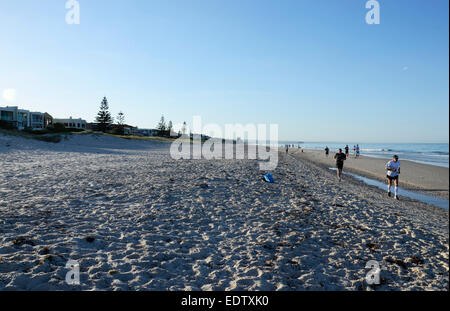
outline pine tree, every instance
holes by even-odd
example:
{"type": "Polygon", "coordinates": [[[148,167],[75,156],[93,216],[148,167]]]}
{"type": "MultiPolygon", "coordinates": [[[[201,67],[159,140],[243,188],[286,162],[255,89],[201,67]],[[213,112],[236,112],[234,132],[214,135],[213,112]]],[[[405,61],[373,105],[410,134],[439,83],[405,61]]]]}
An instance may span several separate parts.
{"type": "Polygon", "coordinates": [[[165,130],[166,132],[166,127],[165,120],[164,116],[162,116],[157,126],[157,130],[159,130],[161,134],[164,134],[165,130]]]}
{"type": "Polygon", "coordinates": [[[99,124],[99,129],[105,133],[108,127],[112,122],[112,118],[110,113],[109,110],[108,102],[106,97],[104,97],[101,103],[100,110],[97,115],[96,120],[99,124]]]}
{"type": "Polygon", "coordinates": [[[167,126],[168,135],[171,136],[172,136],[173,128],[172,120],[171,122],[170,120],[167,126]]]}

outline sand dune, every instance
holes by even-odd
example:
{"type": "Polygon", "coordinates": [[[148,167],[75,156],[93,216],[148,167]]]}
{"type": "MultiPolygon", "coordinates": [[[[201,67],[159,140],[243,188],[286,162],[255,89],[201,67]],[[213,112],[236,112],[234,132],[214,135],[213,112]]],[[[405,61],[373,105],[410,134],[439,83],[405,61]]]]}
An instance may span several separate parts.
{"type": "Polygon", "coordinates": [[[124,140],[112,137],[74,136],[57,144],[53,144],[0,135],[0,290],[419,290],[448,290],[448,212],[407,199],[398,202],[385,197],[385,193],[350,179],[338,184],[332,172],[289,155],[280,154],[278,169],[272,171],[276,184],[263,183],[257,160],[171,160],[166,143],[124,140]],[[65,283],[66,263],[69,259],[79,261],[81,271],[81,284],[73,287],[65,283]],[[381,265],[381,285],[369,286],[363,281],[368,270],[364,267],[369,260],[377,260],[381,265]]]}

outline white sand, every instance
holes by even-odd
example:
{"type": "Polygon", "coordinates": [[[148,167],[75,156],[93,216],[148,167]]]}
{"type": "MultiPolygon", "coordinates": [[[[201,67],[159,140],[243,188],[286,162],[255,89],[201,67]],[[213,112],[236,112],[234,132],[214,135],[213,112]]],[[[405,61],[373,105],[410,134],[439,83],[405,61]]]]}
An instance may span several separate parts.
{"type": "Polygon", "coordinates": [[[349,179],[338,184],[333,173],[293,157],[280,154],[279,167],[273,172],[276,184],[263,183],[256,160],[222,161],[188,160],[174,161],[168,155],[168,144],[144,141],[133,141],[110,137],[75,136],[58,144],[47,143],[0,135],[0,290],[314,290],[449,290],[448,267],[449,251],[448,228],[448,212],[406,199],[399,202],[387,198],[384,192],[349,179]],[[382,285],[368,287],[365,283],[366,263],[373,259],[382,263],[382,285]],[[81,266],[81,286],[65,285],[66,263],[69,259],[78,260],[81,266]],[[91,244],[86,237],[96,238],[91,244]]]}

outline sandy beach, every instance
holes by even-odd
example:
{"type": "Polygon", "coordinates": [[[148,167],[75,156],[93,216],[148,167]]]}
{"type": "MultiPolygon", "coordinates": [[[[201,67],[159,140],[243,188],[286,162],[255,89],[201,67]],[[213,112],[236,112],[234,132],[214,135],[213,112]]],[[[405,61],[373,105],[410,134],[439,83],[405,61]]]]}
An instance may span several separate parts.
{"type": "MultiPolygon", "coordinates": [[[[402,188],[418,191],[430,195],[438,196],[448,200],[449,196],[449,168],[423,164],[400,159],[401,163],[401,167],[400,184],[402,188]]],[[[385,164],[390,160],[364,156],[356,158],[351,154],[345,162],[344,170],[352,173],[384,182],[386,178],[385,164]]],[[[290,153],[296,157],[312,162],[322,167],[335,167],[334,152],[330,152],[329,157],[326,157],[324,151],[304,149],[304,153],[297,149],[291,149],[290,153]]]]}
{"type": "MultiPolygon", "coordinates": [[[[387,197],[384,192],[348,177],[339,184],[326,159],[315,164],[310,159],[319,157],[308,151],[301,155],[280,153],[278,166],[272,173],[276,183],[263,183],[257,160],[172,160],[169,154],[169,143],[127,140],[109,136],[74,135],[57,144],[0,135],[0,290],[299,290],[449,290],[449,242],[448,211],[408,199],[396,201],[387,197]],[[65,281],[67,260],[76,260],[80,263],[81,285],[68,285],[65,281]],[[365,267],[370,259],[379,262],[381,269],[381,284],[368,286],[364,279],[368,271],[365,267]]],[[[441,179],[442,169],[425,167],[404,161],[402,165],[402,181],[431,190],[448,190],[448,168],[446,180],[441,179]]],[[[346,168],[382,177],[385,160],[362,159],[347,161],[346,168]]]]}

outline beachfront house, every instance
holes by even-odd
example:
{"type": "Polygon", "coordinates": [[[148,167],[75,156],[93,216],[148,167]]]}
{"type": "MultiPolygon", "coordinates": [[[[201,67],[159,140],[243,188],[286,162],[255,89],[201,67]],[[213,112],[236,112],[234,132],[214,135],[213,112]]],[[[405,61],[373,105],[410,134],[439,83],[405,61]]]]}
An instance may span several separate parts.
{"type": "Polygon", "coordinates": [[[49,114],[46,112],[44,114],[44,126],[45,128],[49,127],[53,125],[53,117],[49,114]]]}
{"type": "Polygon", "coordinates": [[[128,125],[124,125],[123,130],[124,128],[124,134],[127,135],[137,135],[138,133],[138,128],[133,126],[128,125]]]}
{"type": "Polygon", "coordinates": [[[122,132],[123,135],[139,135],[139,133],[138,128],[127,124],[112,124],[110,125],[110,129],[113,133],[114,130],[118,130],[122,132]]]}
{"type": "Polygon", "coordinates": [[[160,131],[156,129],[137,129],[137,133],[140,135],[148,137],[158,136],[160,131]]]}
{"type": "Polygon", "coordinates": [[[30,119],[31,123],[30,127],[35,130],[40,130],[45,128],[44,117],[44,113],[36,112],[30,112],[30,119]]]}
{"type": "Polygon", "coordinates": [[[86,125],[86,129],[89,130],[96,131],[100,131],[100,127],[99,123],[92,122],[88,122],[86,125]]]}
{"type": "Polygon", "coordinates": [[[2,121],[2,123],[7,124],[15,128],[17,127],[17,107],[0,107],[0,121],[2,121]]]}
{"type": "Polygon", "coordinates": [[[27,110],[20,109],[16,106],[8,106],[6,107],[0,107],[0,120],[8,124],[13,128],[21,130],[27,129],[38,130],[43,129],[51,125],[53,121],[53,119],[51,115],[47,113],[35,112],[31,112],[27,110]]]}
{"type": "Polygon", "coordinates": [[[29,116],[30,118],[29,112],[25,110],[17,109],[17,122],[14,127],[20,130],[22,130],[28,127],[29,127],[29,116]]]}
{"type": "Polygon", "coordinates": [[[53,123],[59,123],[64,124],[65,128],[72,129],[80,129],[84,130],[87,128],[87,124],[86,120],[80,119],[82,118],[74,119],[71,117],[67,119],[55,119],[54,118],[53,123]]]}

